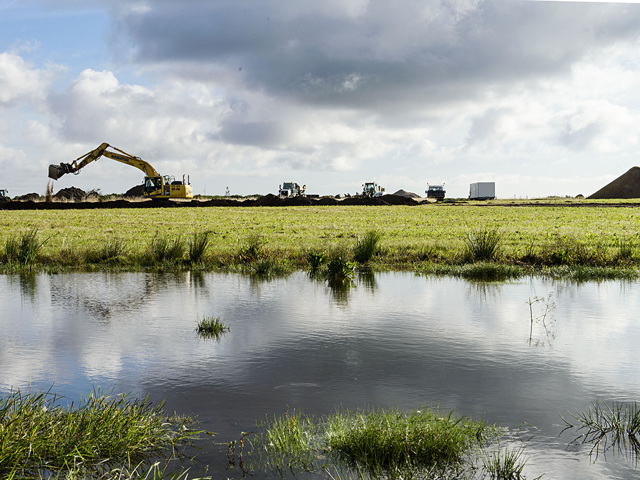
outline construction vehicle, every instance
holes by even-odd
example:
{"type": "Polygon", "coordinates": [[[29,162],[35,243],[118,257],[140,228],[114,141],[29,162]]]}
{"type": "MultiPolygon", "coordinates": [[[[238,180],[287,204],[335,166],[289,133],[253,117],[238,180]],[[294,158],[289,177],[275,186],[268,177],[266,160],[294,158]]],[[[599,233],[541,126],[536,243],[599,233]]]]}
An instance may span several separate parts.
{"type": "Polygon", "coordinates": [[[102,143],[99,147],[79,157],[71,163],[61,163],[57,165],[53,164],[49,166],[49,178],[56,180],[68,173],[78,174],[82,168],[103,156],[139,169],[145,174],[143,186],[143,196],[154,199],[193,198],[193,190],[188,178],[185,180],[184,174],[182,181],[176,181],[173,176],[161,176],[152,165],[138,157],[129,154],[106,143],[102,143]],[[109,148],[116,151],[107,150],[109,148]]]}
{"type": "Polygon", "coordinates": [[[428,185],[428,189],[424,191],[427,195],[427,199],[434,199],[438,201],[444,200],[446,192],[444,188],[444,182],[439,185],[428,185]]]}
{"type": "Polygon", "coordinates": [[[10,201],[10,197],[8,195],[8,190],[6,189],[0,189],[0,203],[8,202],[10,201]]]}
{"type": "Polygon", "coordinates": [[[288,197],[305,196],[306,189],[306,185],[301,186],[294,182],[285,182],[279,186],[279,197],[283,198],[284,197],[288,197]]]}
{"type": "Polygon", "coordinates": [[[375,182],[365,182],[363,185],[363,189],[362,196],[367,197],[375,197],[384,195],[385,188],[381,187],[375,182]]]}

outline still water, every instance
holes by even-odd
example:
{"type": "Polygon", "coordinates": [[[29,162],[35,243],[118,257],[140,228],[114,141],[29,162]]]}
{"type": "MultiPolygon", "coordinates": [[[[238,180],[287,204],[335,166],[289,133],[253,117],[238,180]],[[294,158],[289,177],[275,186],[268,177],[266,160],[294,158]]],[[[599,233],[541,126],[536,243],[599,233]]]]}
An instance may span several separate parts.
{"type": "MultiPolygon", "coordinates": [[[[592,402],[632,402],[640,400],[640,282],[574,283],[533,278],[506,283],[480,283],[448,278],[422,277],[407,273],[387,273],[359,277],[348,291],[337,291],[301,272],[286,277],[266,280],[235,274],[209,273],[200,274],[94,273],[0,277],[0,394],[14,388],[37,391],[51,388],[75,401],[98,385],[167,403],[167,409],[197,417],[201,427],[216,432],[215,441],[223,444],[256,429],[256,423],[295,408],[318,417],[341,408],[383,407],[409,409],[432,406],[520,431],[526,441],[526,478],[573,479],[640,478],[635,459],[612,453],[596,459],[588,457],[590,446],[572,444],[575,433],[562,433],[562,415],[583,412],[592,402]],[[231,329],[219,341],[199,339],[194,330],[197,319],[218,315],[231,329]]],[[[210,440],[202,457],[215,478],[242,477],[241,471],[226,470],[226,456],[210,440]]]]}

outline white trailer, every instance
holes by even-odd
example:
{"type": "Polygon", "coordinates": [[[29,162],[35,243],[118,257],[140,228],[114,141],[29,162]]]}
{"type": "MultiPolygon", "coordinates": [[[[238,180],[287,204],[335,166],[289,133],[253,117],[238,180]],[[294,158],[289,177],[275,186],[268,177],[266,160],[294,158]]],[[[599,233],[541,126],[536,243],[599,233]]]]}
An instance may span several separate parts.
{"type": "Polygon", "coordinates": [[[470,184],[470,189],[469,200],[484,200],[495,199],[495,182],[478,182],[470,184]]]}

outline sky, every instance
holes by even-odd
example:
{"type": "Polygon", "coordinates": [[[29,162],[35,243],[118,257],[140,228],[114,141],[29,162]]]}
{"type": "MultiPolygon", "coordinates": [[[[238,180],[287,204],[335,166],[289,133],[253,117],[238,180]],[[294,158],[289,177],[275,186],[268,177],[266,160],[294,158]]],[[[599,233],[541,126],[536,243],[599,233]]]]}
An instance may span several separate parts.
{"type": "MultiPolygon", "coordinates": [[[[640,5],[632,2],[596,2],[511,0],[209,0],[0,0],[0,185],[12,196],[46,192],[48,165],[72,161],[105,142],[149,162],[163,175],[188,176],[196,195],[275,193],[285,180],[307,185],[307,193],[328,195],[358,192],[364,182],[377,181],[389,194],[401,189],[423,195],[428,184],[444,184],[448,197],[468,197],[470,183],[493,181],[499,198],[590,195],[640,162],[640,5]]],[[[122,193],[143,180],[141,171],[103,157],[74,176],[66,175],[55,182],[54,191],[71,186],[108,193],[122,193]]]]}

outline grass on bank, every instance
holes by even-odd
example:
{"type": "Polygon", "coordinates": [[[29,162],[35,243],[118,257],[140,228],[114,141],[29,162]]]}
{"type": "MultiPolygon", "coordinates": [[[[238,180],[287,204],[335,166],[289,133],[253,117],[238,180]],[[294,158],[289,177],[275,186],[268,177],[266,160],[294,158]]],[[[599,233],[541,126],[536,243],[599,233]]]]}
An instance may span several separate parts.
{"type": "Polygon", "coordinates": [[[147,399],[132,399],[128,394],[115,396],[104,394],[97,388],[91,394],[77,403],[63,404],[64,398],[50,392],[24,393],[19,390],[13,390],[0,400],[0,477],[17,479],[36,478],[122,478],[106,476],[111,472],[129,472],[129,478],[177,478],[158,465],[157,458],[176,458],[182,446],[187,445],[199,432],[190,429],[192,422],[191,418],[165,414],[162,404],[154,408],[147,399]],[[134,472],[144,472],[144,477],[137,477],[134,472]],[[147,476],[155,472],[154,477],[147,476]]]}
{"type": "Polygon", "coordinates": [[[260,464],[270,470],[278,472],[291,471],[327,472],[334,471],[346,472],[345,478],[351,478],[354,474],[359,478],[468,478],[462,474],[481,470],[491,478],[520,478],[526,460],[523,453],[491,454],[484,449],[499,440],[499,430],[495,425],[426,409],[406,413],[395,410],[379,410],[335,413],[317,421],[298,412],[287,413],[261,425],[261,432],[252,443],[253,448],[260,453],[260,464]]]}
{"type": "Polygon", "coordinates": [[[455,206],[431,205],[416,207],[326,207],[242,208],[230,207],[210,208],[30,211],[0,211],[0,272],[11,272],[25,269],[25,263],[18,260],[16,245],[31,232],[36,233],[38,250],[28,257],[29,268],[49,271],[111,269],[129,270],[146,269],[219,269],[263,275],[275,275],[294,270],[325,269],[333,251],[341,250],[349,253],[343,259],[374,270],[410,269],[423,272],[454,270],[477,263],[471,276],[477,276],[483,265],[498,264],[513,267],[526,274],[555,269],[557,275],[578,267],[592,270],[580,273],[585,279],[603,273],[608,277],[618,271],[623,278],[637,276],[640,265],[640,211],[634,208],[588,207],[557,207],[455,206]]]}

